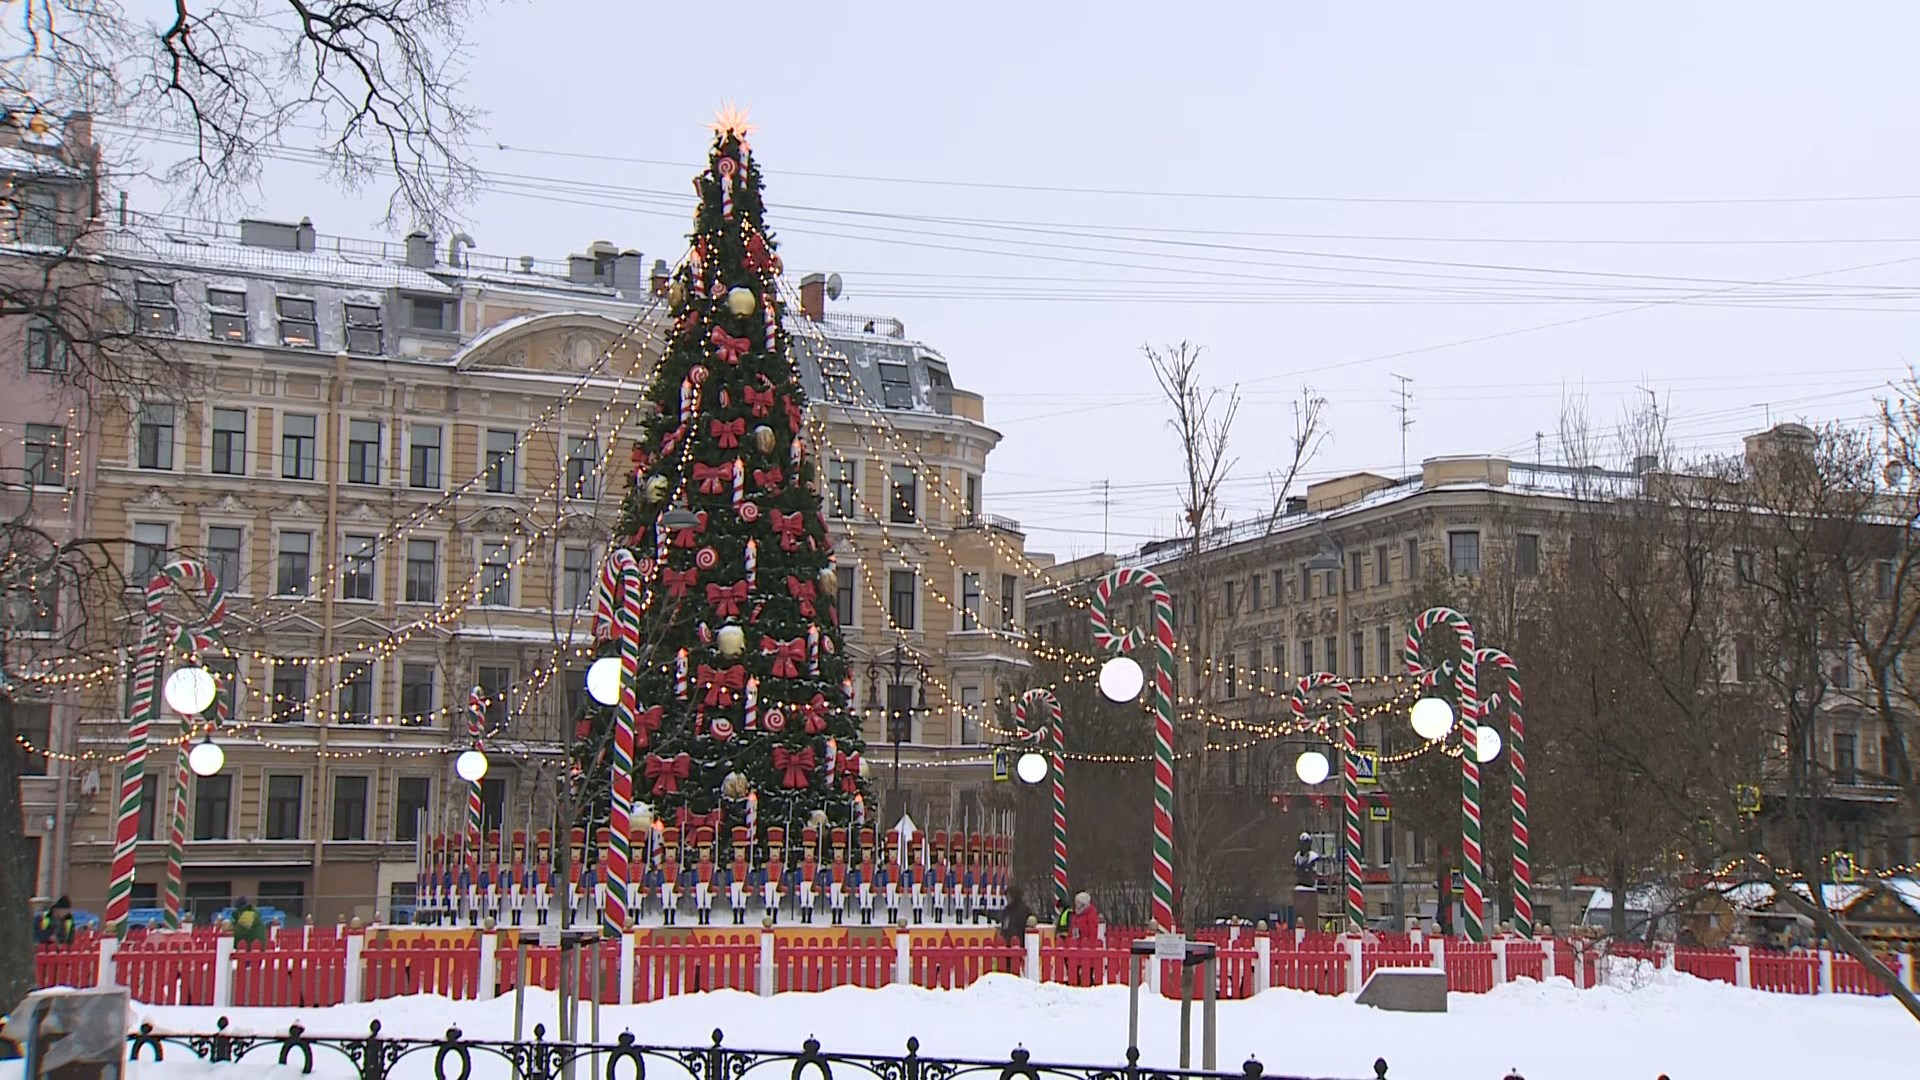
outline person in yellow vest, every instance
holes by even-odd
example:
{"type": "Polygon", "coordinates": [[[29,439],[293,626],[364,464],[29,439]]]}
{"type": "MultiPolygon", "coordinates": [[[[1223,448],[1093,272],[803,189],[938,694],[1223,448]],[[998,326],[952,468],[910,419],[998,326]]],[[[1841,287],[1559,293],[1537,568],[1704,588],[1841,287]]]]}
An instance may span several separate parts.
{"type": "Polygon", "coordinates": [[[35,943],[46,943],[67,944],[73,942],[75,931],[75,922],[68,897],[62,896],[48,909],[39,916],[35,923],[35,943]]]}
{"type": "Polygon", "coordinates": [[[247,897],[241,897],[237,901],[232,917],[233,933],[236,945],[252,945],[264,947],[268,939],[268,929],[265,920],[247,897]]]}

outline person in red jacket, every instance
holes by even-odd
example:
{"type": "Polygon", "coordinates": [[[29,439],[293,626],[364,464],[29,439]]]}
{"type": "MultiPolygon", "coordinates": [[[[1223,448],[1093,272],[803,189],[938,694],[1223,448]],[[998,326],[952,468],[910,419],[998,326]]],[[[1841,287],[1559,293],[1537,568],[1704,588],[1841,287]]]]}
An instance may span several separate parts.
{"type": "Polygon", "coordinates": [[[1098,910],[1092,903],[1089,894],[1081,892],[1074,897],[1074,912],[1070,921],[1070,939],[1092,941],[1097,939],[1099,933],[1100,917],[1098,910]]]}

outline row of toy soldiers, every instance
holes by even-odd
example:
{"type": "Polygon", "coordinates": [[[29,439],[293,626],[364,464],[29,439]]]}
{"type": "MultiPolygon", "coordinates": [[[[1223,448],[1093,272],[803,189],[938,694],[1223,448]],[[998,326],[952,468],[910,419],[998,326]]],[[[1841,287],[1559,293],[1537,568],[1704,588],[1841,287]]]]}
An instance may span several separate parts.
{"type": "MultiPolygon", "coordinates": [[[[656,913],[669,926],[688,908],[702,925],[710,924],[716,907],[725,908],[735,925],[744,925],[751,911],[777,921],[787,911],[808,925],[824,914],[836,925],[855,919],[868,926],[883,912],[885,924],[993,921],[1004,907],[1011,870],[1011,838],[962,832],[921,834],[907,840],[863,827],[853,834],[859,846],[850,846],[848,828],[823,830],[811,825],[799,830],[801,843],[788,851],[785,828],[769,826],[759,853],[746,826],[730,828],[728,849],[721,850],[719,813],[684,815],[678,827],[656,822],[632,836],[631,909],[636,920],[656,913]]],[[[435,836],[422,845],[414,921],[472,923],[490,917],[510,926],[548,921],[555,887],[551,831],[541,830],[530,847],[523,832],[515,831],[508,845],[497,832],[489,833],[478,853],[459,836],[435,836]]],[[[606,828],[598,830],[596,852],[587,851],[585,829],[572,829],[563,903],[572,920],[598,919],[607,883],[597,878],[596,865],[609,840],[606,828]]]]}

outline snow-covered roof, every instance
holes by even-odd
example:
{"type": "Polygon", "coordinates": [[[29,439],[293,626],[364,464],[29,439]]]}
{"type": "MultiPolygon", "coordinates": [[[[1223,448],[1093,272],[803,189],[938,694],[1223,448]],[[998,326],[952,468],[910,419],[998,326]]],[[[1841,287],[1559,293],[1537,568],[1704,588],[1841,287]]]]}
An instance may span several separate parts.
{"type": "Polygon", "coordinates": [[[151,263],[175,275],[196,270],[234,273],[351,288],[398,289],[451,295],[454,289],[439,277],[375,255],[336,251],[291,251],[243,245],[235,241],[143,228],[115,228],[106,234],[106,251],[122,260],[151,263]]]}

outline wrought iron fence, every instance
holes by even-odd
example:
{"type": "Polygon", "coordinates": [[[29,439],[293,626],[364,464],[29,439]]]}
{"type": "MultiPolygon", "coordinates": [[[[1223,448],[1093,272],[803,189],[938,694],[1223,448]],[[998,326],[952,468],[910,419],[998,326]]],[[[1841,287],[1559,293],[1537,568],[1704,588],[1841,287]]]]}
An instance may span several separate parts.
{"type": "MultiPolygon", "coordinates": [[[[381,1022],[373,1020],[365,1037],[312,1036],[298,1023],[279,1036],[230,1033],[228,1018],[220,1017],[213,1033],[161,1034],[149,1022],[129,1037],[131,1059],[162,1061],[169,1050],[182,1050],[207,1063],[224,1064],[251,1060],[297,1066],[303,1075],[339,1075],[324,1066],[329,1059],[346,1065],[358,1080],[389,1080],[396,1067],[410,1059],[431,1062],[431,1080],[486,1080],[491,1076],[510,1076],[515,1080],[1299,1080],[1267,1072],[1263,1063],[1249,1058],[1237,1073],[1157,1069],[1140,1065],[1138,1049],[1128,1048],[1126,1065],[1115,1067],[1055,1064],[1035,1061],[1026,1049],[1016,1049],[1003,1061],[923,1057],[917,1038],[909,1038],[902,1056],[837,1053],[824,1050],[818,1040],[809,1037],[798,1051],[749,1050],[723,1046],[723,1032],[716,1028],[707,1047],[662,1047],[638,1044],[630,1032],[607,1044],[548,1041],[544,1024],[535,1024],[531,1041],[472,1040],[455,1026],[438,1039],[391,1038],[383,1034],[381,1022]]],[[[1387,1078],[1387,1064],[1382,1058],[1372,1064],[1375,1080],[1387,1078]]]]}

